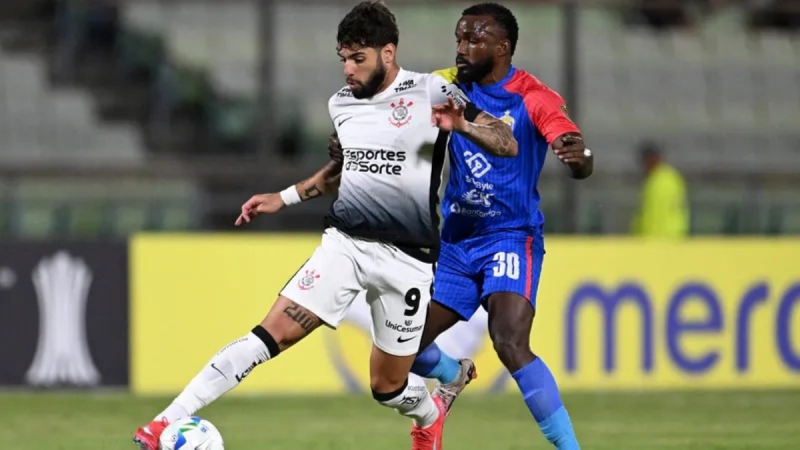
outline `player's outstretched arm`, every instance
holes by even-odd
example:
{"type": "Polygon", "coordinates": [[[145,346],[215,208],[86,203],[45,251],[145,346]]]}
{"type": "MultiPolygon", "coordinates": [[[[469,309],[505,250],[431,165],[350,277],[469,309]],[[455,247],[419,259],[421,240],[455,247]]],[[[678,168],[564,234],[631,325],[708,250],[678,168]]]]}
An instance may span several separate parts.
{"type": "Polygon", "coordinates": [[[323,168],[312,176],[278,193],[256,194],[242,205],[240,214],[235,223],[236,227],[248,223],[254,218],[262,214],[271,214],[276,213],[285,207],[335,192],[338,188],[343,164],[330,160],[323,168]]]}
{"type": "Polygon", "coordinates": [[[255,195],[242,205],[240,214],[235,223],[236,227],[248,223],[254,218],[261,214],[270,214],[278,212],[286,206],[299,203],[328,194],[335,193],[338,189],[341,178],[342,166],[342,151],[336,132],[330,136],[328,148],[331,159],[325,166],[312,176],[278,193],[271,193],[255,195]]]}
{"type": "Polygon", "coordinates": [[[592,174],[594,157],[592,153],[586,147],[582,137],[579,133],[566,133],[555,140],[552,145],[554,151],[559,160],[561,161],[571,169],[571,176],[575,179],[583,179],[587,178],[592,174]]]}
{"type": "Polygon", "coordinates": [[[446,104],[433,106],[432,123],[444,131],[460,133],[489,153],[496,156],[509,157],[517,156],[518,146],[511,127],[504,122],[479,109],[470,103],[456,103],[451,96],[446,104]]]}
{"type": "Polygon", "coordinates": [[[593,173],[594,159],[592,153],[586,147],[581,132],[575,123],[569,118],[565,101],[559,94],[543,85],[539,85],[524,95],[524,102],[533,123],[549,143],[558,159],[570,168],[572,178],[577,179],[586,179],[593,173]]]}

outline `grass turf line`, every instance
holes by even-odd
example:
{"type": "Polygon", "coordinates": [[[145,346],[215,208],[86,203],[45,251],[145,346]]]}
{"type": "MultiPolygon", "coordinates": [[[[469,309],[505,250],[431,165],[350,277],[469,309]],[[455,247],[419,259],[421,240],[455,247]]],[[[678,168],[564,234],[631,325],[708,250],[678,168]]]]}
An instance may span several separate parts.
{"type": "MultiPolygon", "coordinates": [[[[583,448],[590,450],[673,450],[800,449],[800,391],[727,391],[709,392],[575,393],[564,396],[583,448]]],[[[358,396],[324,396],[320,397],[238,397],[224,398],[199,413],[220,427],[228,450],[266,449],[271,450],[348,450],[360,448],[375,450],[407,450],[410,446],[410,423],[390,410],[376,405],[371,398],[358,396]]],[[[149,420],[168,403],[169,398],[139,398],[123,394],[102,394],[0,393],[0,440],[5,448],[20,450],[86,450],[135,449],[129,440],[136,428],[149,420]]],[[[458,400],[446,425],[445,444],[450,450],[512,450],[550,447],[542,437],[520,398],[513,395],[491,396],[470,395],[458,400]]]]}

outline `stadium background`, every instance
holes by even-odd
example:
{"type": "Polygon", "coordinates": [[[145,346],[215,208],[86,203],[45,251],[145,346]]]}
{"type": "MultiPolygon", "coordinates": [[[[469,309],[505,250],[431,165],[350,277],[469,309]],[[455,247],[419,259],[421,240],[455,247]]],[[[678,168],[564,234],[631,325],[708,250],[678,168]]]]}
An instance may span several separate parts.
{"type": "MultiPolygon", "coordinates": [[[[334,44],[336,24],[355,1],[133,0],[78,1],[0,0],[0,387],[0,439],[13,449],[118,448],[141,423],[150,419],[218,349],[260,320],[280,287],[316,246],[327,200],[295,206],[242,231],[232,227],[240,203],[253,193],[279,190],[313,172],[326,159],[325,140],[331,129],[325,101],[343,82],[334,44]],[[45,420],[53,430],[41,434],[34,425],[45,420]]],[[[586,448],[796,448],[800,433],[800,269],[800,5],[791,0],[755,1],[508,1],[521,25],[516,62],[562,93],[598,159],[592,179],[575,184],[551,158],[540,182],[549,238],[533,345],[555,372],[586,448]],[[642,184],[637,147],[654,140],[688,181],[692,236],[678,240],[648,240],[627,236],[642,184]]],[[[272,442],[272,448],[408,448],[402,421],[377,411],[366,396],[368,336],[358,309],[338,333],[324,331],[256,371],[234,394],[202,413],[220,426],[232,449],[272,442]]],[[[540,439],[485,336],[485,315],[445,336],[443,345],[455,354],[475,356],[481,375],[450,419],[450,448],[527,448],[540,439]]],[[[401,31],[399,56],[402,66],[425,72],[453,65],[453,25],[468,2],[392,0],[401,31]]]]}

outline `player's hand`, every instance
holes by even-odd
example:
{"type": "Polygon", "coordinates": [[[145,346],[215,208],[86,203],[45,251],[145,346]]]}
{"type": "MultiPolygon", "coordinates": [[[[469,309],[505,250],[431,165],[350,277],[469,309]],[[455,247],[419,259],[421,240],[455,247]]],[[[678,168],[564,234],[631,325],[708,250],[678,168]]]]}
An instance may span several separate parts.
{"type": "Polygon", "coordinates": [[[335,162],[340,164],[343,163],[343,150],[337,134],[335,131],[329,138],[328,147],[330,159],[335,162]]]}
{"type": "Polygon", "coordinates": [[[250,223],[252,219],[261,214],[271,214],[280,211],[285,205],[283,201],[278,193],[268,193],[255,195],[242,205],[240,214],[235,223],[236,226],[240,226],[244,223],[250,223]]]}
{"type": "Polygon", "coordinates": [[[448,103],[433,106],[432,117],[431,121],[433,125],[446,132],[454,131],[458,132],[466,130],[467,126],[467,121],[464,116],[466,105],[457,105],[453,99],[448,97],[448,103]]]}
{"type": "Polygon", "coordinates": [[[566,135],[561,137],[554,143],[553,148],[554,152],[560,161],[572,167],[581,167],[586,161],[587,157],[585,153],[586,147],[582,137],[577,135],[566,135]]]}

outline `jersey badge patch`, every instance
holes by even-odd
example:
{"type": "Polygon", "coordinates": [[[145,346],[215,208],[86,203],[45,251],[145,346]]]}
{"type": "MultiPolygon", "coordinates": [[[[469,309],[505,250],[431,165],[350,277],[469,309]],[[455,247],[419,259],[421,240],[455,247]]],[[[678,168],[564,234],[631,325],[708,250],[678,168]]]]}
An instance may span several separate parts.
{"type": "Polygon", "coordinates": [[[391,115],[389,119],[389,122],[396,127],[401,127],[409,123],[413,116],[410,113],[409,107],[413,106],[413,102],[404,103],[406,102],[402,98],[396,103],[391,103],[390,105],[392,109],[391,115]]]}
{"type": "Polygon", "coordinates": [[[500,116],[500,120],[507,124],[513,129],[515,124],[515,119],[511,116],[510,111],[511,110],[506,110],[505,114],[501,117],[500,116]]]}
{"type": "Polygon", "coordinates": [[[315,270],[306,270],[304,275],[298,281],[298,287],[302,290],[309,290],[313,288],[316,280],[320,278],[320,274],[317,274],[315,270]]]}

